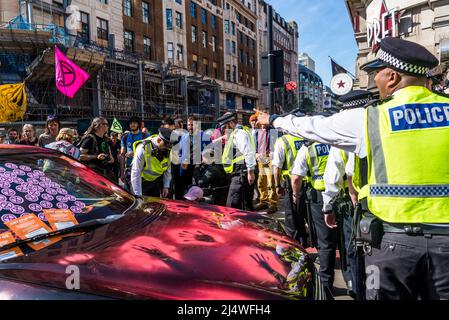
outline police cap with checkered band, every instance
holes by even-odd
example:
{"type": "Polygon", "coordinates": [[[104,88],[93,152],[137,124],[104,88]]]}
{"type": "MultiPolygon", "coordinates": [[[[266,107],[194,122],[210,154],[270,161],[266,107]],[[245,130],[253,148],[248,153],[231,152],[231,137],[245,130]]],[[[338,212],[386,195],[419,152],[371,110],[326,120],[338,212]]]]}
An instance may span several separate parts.
{"type": "Polygon", "coordinates": [[[438,65],[439,63],[438,59],[424,47],[417,43],[393,37],[387,37],[382,40],[375,60],[367,63],[360,68],[367,72],[371,72],[377,69],[386,67],[401,72],[417,76],[426,76],[427,72],[438,65]]]}
{"type": "Polygon", "coordinates": [[[372,94],[370,91],[364,90],[353,90],[347,94],[342,96],[338,99],[342,104],[341,108],[344,109],[349,109],[354,108],[365,107],[372,99],[372,94]]]}

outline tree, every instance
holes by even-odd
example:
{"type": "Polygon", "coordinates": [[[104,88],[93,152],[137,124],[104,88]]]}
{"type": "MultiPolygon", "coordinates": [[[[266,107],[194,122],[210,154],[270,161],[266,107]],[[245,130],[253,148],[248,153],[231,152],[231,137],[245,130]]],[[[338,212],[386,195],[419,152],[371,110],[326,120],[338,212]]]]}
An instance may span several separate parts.
{"type": "Polygon", "coordinates": [[[306,113],[311,113],[315,111],[315,106],[310,98],[305,98],[302,103],[300,108],[302,112],[306,113]]]}

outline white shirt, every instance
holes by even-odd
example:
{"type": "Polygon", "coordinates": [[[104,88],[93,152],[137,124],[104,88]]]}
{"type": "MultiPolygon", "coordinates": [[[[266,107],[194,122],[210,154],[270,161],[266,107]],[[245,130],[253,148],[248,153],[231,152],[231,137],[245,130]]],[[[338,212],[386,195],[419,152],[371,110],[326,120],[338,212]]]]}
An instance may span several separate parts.
{"type": "Polygon", "coordinates": [[[234,136],[234,142],[233,140],[234,145],[239,152],[245,157],[245,162],[248,170],[254,170],[257,164],[256,159],[256,151],[253,146],[246,132],[242,129],[237,127],[235,130],[237,130],[234,136]]]}
{"type": "MultiPolygon", "coordinates": [[[[145,163],[144,150],[144,145],[142,142],[137,148],[133,160],[132,164],[131,177],[131,183],[134,194],[138,196],[142,196],[142,172],[144,168],[145,163]]],[[[170,188],[171,178],[171,166],[169,162],[168,170],[164,172],[163,177],[163,188],[170,188]]],[[[154,147],[158,146],[157,145],[157,137],[155,137],[150,140],[154,147]]]]}
{"type": "Polygon", "coordinates": [[[286,151],[284,147],[284,142],[283,144],[282,139],[278,139],[275,144],[274,150],[272,154],[272,165],[280,169],[282,169],[284,166],[286,159],[286,151]]]}
{"type": "Polygon", "coordinates": [[[341,149],[333,147],[330,151],[325,171],[323,178],[325,183],[325,190],[322,194],[323,198],[323,211],[327,212],[332,210],[331,200],[338,195],[340,191],[345,188],[344,187],[345,163],[341,155],[341,149]]]}
{"type": "Polygon", "coordinates": [[[291,174],[297,176],[306,177],[308,173],[309,169],[307,159],[308,147],[307,147],[303,145],[300,150],[299,150],[296,158],[294,164],[291,174]]]}
{"type": "Polygon", "coordinates": [[[296,117],[292,115],[282,118],[278,118],[273,122],[273,126],[277,129],[281,129],[292,134],[300,135],[307,140],[327,144],[356,154],[361,158],[365,158],[366,154],[364,120],[365,108],[355,108],[357,109],[346,110],[327,118],[321,116],[309,117],[296,117]]]}

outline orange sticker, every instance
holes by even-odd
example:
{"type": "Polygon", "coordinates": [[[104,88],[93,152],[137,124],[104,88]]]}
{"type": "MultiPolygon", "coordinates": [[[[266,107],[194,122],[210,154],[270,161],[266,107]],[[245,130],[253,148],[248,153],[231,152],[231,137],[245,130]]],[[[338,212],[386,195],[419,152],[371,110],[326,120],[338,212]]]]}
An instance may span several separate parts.
{"type": "Polygon", "coordinates": [[[54,231],[66,229],[74,226],[79,224],[71,210],[65,209],[49,209],[47,210],[43,210],[45,217],[54,231]]]}
{"type": "MultiPolygon", "coordinates": [[[[0,261],[10,259],[24,255],[23,254],[23,252],[19,249],[21,248],[13,248],[13,249],[2,251],[0,251],[0,261]]],[[[15,242],[16,240],[11,232],[8,231],[0,234],[0,248],[7,245],[15,242]]]]}
{"type": "MultiPolygon", "coordinates": [[[[24,240],[32,238],[36,236],[46,234],[52,231],[51,229],[34,214],[28,214],[22,217],[9,221],[4,224],[15,233],[20,239],[24,240]]],[[[28,244],[32,249],[36,250],[40,250],[61,240],[61,237],[53,237],[50,239],[45,239],[28,244]]]]}

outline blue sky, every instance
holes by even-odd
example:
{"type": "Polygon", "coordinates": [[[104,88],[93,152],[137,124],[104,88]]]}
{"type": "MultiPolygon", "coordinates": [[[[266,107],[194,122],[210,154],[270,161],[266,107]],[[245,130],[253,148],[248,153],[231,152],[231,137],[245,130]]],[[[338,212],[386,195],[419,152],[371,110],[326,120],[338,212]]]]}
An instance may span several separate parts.
{"type": "Polygon", "coordinates": [[[316,62],[316,71],[322,78],[325,85],[329,85],[332,77],[331,71],[330,60],[327,56],[332,56],[338,63],[354,74],[355,62],[358,49],[354,37],[351,21],[345,5],[344,0],[267,0],[281,16],[288,21],[295,20],[299,26],[299,52],[306,52],[316,62]]]}

